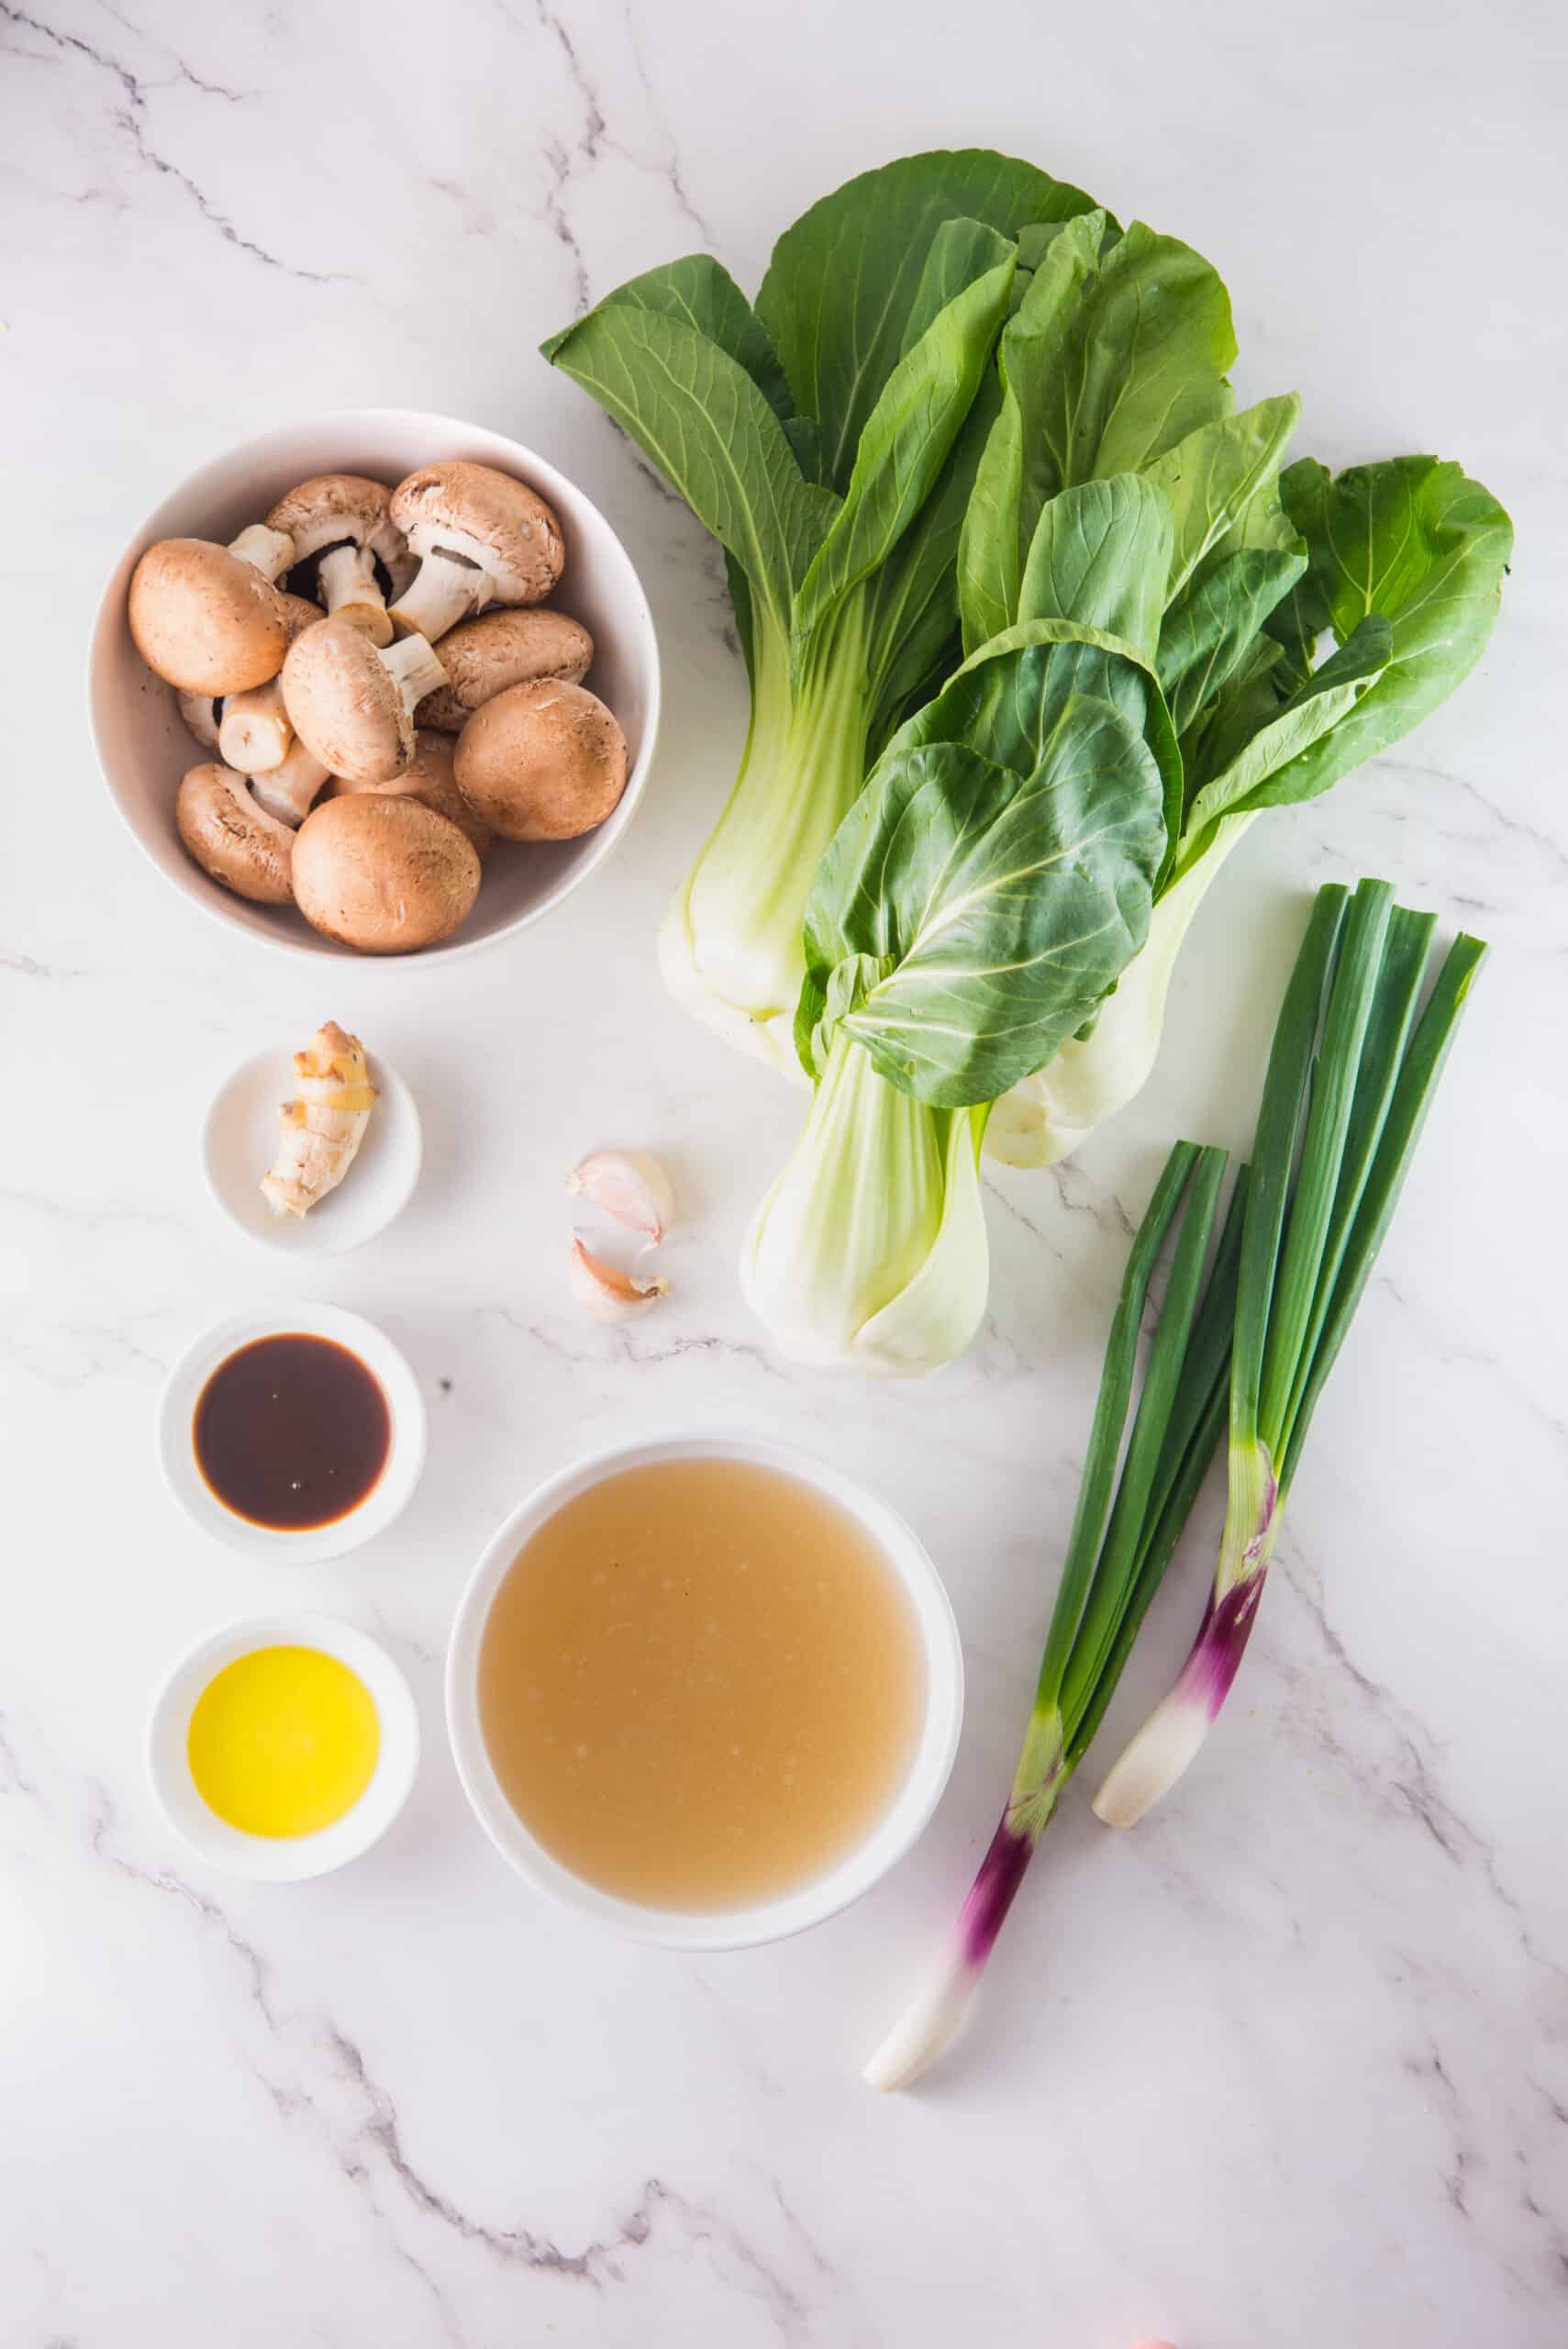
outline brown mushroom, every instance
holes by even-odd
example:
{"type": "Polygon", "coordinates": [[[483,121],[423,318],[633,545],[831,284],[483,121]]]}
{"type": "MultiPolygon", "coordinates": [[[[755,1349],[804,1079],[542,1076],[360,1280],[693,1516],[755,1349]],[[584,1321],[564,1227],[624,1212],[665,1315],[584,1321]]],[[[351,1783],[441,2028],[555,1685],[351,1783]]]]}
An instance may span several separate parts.
{"type": "Polygon", "coordinates": [[[261,685],[278,674],[289,643],[288,601],[255,565],[211,541],[177,538],[156,543],[141,556],[131,577],[128,618],[138,651],[155,673],[186,695],[224,696],[261,685]]]}
{"type": "Polygon", "coordinates": [[[367,791],[323,800],[294,837],[293,874],[295,899],[308,921],[325,934],[368,953],[409,952],[438,942],[456,930],[471,909],[480,884],[480,857],[457,826],[415,798],[367,791]]]}
{"type": "Polygon", "coordinates": [[[457,786],[453,771],[455,743],[450,735],[422,726],[417,729],[415,755],[408,768],[398,777],[378,784],[360,785],[337,780],[334,794],[374,793],[416,798],[458,826],[470,841],[483,862],[495,841],[494,829],[471,808],[457,786]]]}
{"type": "Polygon", "coordinates": [[[212,878],[240,896],[263,904],[286,904],[292,899],[291,863],[295,834],[255,804],[247,786],[246,777],[218,763],[193,766],[183,777],[176,795],[175,816],[179,836],[191,856],[212,878]]]}
{"type": "Polygon", "coordinates": [[[473,712],[499,692],[516,684],[555,678],[581,684],[594,659],[594,644],[587,629],[566,614],[542,606],[498,609],[459,624],[442,638],[439,657],[449,683],[425,697],[416,711],[416,724],[457,733],[473,712]]]}
{"type": "Polygon", "coordinates": [[[404,551],[403,536],[388,515],[390,491],[379,481],[353,474],[333,473],[316,476],[294,488],[270,510],[267,525],[291,537],[296,563],[321,555],[317,576],[318,596],[329,616],[352,618],[379,647],[391,643],[394,629],[376,574],[375,559],[389,566],[404,551]]]}
{"type": "Polygon", "coordinates": [[[347,618],[327,618],[304,631],[289,649],[281,681],[288,719],[308,750],[333,774],[350,783],[366,784],[393,780],[407,769],[414,753],[413,708],[421,698],[445,680],[442,666],[423,636],[408,636],[383,651],[347,618]]]}
{"type": "Polygon", "coordinates": [[[622,795],[628,776],[628,750],[622,730],[606,706],[583,685],[562,681],[543,681],[512,686],[485,702],[468,721],[458,739],[454,770],[459,787],[471,807],[504,838],[544,842],[573,839],[598,825],[611,813],[622,795]]]}
{"type": "Polygon", "coordinates": [[[458,462],[425,467],[407,476],[392,495],[390,514],[421,563],[417,575],[390,607],[398,629],[421,633],[433,643],[462,619],[495,602],[509,606],[539,604],[551,592],[563,569],[564,547],[559,520],[548,505],[523,484],[485,465],[458,462]]]}

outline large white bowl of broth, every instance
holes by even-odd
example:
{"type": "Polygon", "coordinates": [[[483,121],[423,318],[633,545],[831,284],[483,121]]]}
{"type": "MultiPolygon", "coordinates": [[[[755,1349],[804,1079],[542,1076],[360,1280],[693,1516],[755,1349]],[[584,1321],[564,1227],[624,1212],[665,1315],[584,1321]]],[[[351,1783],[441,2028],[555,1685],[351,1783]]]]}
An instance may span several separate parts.
{"type": "Polygon", "coordinates": [[[532,1887],[572,1910],[649,1943],[695,1951],[750,1946],[789,1936],[834,1914],[869,1890],[909,1848],[929,1820],[949,1777],[962,1720],[962,1656],[950,1601],[925,1548],[894,1509],[829,1464],[771,1441],[729,1435],[673,1435],[595,1453],[543,1484],[502,1526],[479,1561],[456,1614],[446,1671],[449,1729],[459,1775],[479,1820],[500,1853],[532,1887]]]}

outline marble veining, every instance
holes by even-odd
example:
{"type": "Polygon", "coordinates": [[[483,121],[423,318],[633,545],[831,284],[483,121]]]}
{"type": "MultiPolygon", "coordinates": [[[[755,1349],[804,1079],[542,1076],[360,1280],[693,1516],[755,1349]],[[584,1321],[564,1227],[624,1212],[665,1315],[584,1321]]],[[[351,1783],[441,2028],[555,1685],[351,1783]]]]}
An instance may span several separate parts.
{"type": "MultiPolygon", "coordinates": [[[[1568,831],[1559,773],[1564,345],[1555,284],[1562,52],[1544,0],[1507,0],[1471,23],[1332,0],[1291,39],[1221,0],[1129,0],[1113,39],[1068,12],[999,0],[961,39],[937,0],[697,10],[685,0],[458,0],[447,12],[0,0],[6,356],[13,685],[0,977],[9,1152],[0,1176],[0,1383],[9,1468],[0,1698],[0,2331],[6,2349],[714,2345],[714,2349],[1125,2349],[1151,2332],[1196,2349],[1552,2349],[1568,2335],[1568,1873],[1562,1863],[1568,1428],[1562,1227],[1568,831]],[[636,269],[702,247],[754,286],[777,228],[851,171],[901,150],[975,140],[1027,153],[1214,252],[1234,289],[1243,399],[1296,384],[1311,447],[1336,464],[1406,445],[1462,457],[1514,511],[1519,544],[1502,627],[1474,679],[1420,734],[1316,805],[1256,826],[1215,885],[1176,976],[1165,1053],[1144,1097],[1067,1167],[988,1175],[992,1308],[971,1355],[930,1386],[850,1388],[777,1359],[736,1295],[739,1237],[796,1130],[801,1100],[686,1023],[658,986],[652,924],[719,804],[744,734],[745,689],[717,553],[650,469],[534,346],[636,269]],[[370,401],[444,408],[540,445],[610,512],[649,584],[665,655],[668,718],[653,788],[622,852],[553,923],[455,971],[347,966],[330,981],[257,955],[175,900],[114,822],[86,742],[80,670],[99,582],[143,512],[205,455],[291,415],[370,401]],[[969,1718],[954,1782],[921,1846],[870,1900],[795,1944],[695,1963],[602,1940],[529,1898],[468,1816],[440,1731],[440,1658],[462,1579],[499,1516],[572,1449],[688,1420],[764,1428],[823,1450],[898,1497],[947,1575],[965,1640],[969,1718]],[[1373,870],[1496,946],[1407,1198],[1317,1426],[1236,1699],[1181,1792],[1129,1839],[1107,1836],[1073,1790],[1016,1913],[969,2041],[917,2098],[874,2099],[855,2071],[971,1876],[1012,1763],[1075,1488],[1102,1341],[1128,1240],[1173,1133],[1244,1145],[1271,1018],[1309,888],[1373,870]],[[195,1163],[200,1110],[233,1061],[331,1015],[385,1046],[420,1094],[429,1156],[408,1216],[361,1256],[314,1263],[301,1286],[380,1319],[414,1360],[431,1409],[431,1464],[409,1515],[373,1550],[289,1586],[386,1640],[417,1688],[427,1754],[410,1810],[375,1853],[337,1878],[275,1889],[209,1876],[172,1842],[145,1784],[145,1712],[167,1664],[210,1627],[277,1600],[276,1581],[207,1547],[161,1490],[150,1438],[160,1382],[192,1332],[278,1283],[208,1208],[195,1163]],[[584,1322],[565,1295],[563,1170],[588,1147],[620,1141],[666,1154],[682,1198],[666,1306],[621,1330],[584,1322]]],[[[1106,1730],[1111,1750],[1184,1652],[1207,1577],[1219,1503],[1207,1496],[1106,1730]]]]}

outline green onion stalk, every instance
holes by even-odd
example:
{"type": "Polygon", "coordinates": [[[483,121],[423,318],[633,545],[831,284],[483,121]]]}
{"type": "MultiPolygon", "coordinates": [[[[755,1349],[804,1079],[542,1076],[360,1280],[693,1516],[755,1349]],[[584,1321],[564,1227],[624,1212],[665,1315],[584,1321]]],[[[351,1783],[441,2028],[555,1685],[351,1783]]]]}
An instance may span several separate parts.
{"type": "Polygon", "coordinates": [[[1129,1827],[1179,1779],[1196,1754],[1227,1698],[1247,1649],[1310,1421],[1375,1263],[1485,946],[1462,933],[1450,948],[1424,1011],[1417,1015],[1436,918],[1396,907],[1388,883],[1363,880],[1352,897],[1338,884],[1320,890],[1282,1008],[1264,1083],[1241,1245],[1229,1397],[1228,1508],[1214,1581],[1200,1629],[1175,1686],[1114,1765],[1094,1802],[1096,1814],[1111,1826],[1129,1827]]]}
{"type": "Polygon", "coordinates": [[[1097,1729],[1222,1434],[1246,1180],[1239,1178],[1206,1288],[1203,1276],[1226,1161],[1224,1152],[1181,1141],[1173,1147],[1130,1252],[1111,1330],[1077,1505],[1022,1751],[1006,1803],[951,1940],[932,1976],[865,2066],[866,2082],[883,2090],[907,2087],[945,2049],[961,2025],[1040,1839],[1097,1729]],[[1156,1263],[1179,1215],[1180,1232],[1129,1436],[1126,1431],[1142,1325],[1156,1263]]]}

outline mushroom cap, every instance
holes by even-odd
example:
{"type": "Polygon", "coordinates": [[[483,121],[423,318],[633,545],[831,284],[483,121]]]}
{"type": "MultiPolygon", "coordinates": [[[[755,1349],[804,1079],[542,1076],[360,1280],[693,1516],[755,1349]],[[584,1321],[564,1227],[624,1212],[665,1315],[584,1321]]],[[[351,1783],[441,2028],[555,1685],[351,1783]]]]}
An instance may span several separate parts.
{"type": "Polygon", "coordinates": [[[414,760],[401,776],[379,784],[353,785],[337,779],[332,787],[334,795],[372,793],[416,798],[459,827],[472,843],[483,863],[495,842],[494,829],[470,807],[457,786],[453,771],[455,747],[452,736],[424,727],[417,728],[414,760]]]}
{"type": "Polygon", "coordinates": [[[472,908],[480,883],[480,860],[473,845],[457,826],[416,798],[367,790],[318,802],[294,838],[293,872],[295,900],[308,921],[325,934],[366,952],[408,952],[439,941],[456,930],[472,908]]]}
{"type": "Polygon", "coordinates": [[[559,610],[535,606],[495,609],[460,624],[441,636],[439,656],[450,682],[426,696],[416,708],[417,724],[458,732],[474,710],[512,685],[549,678],[581,683],[594,659],[594,641],[584,625],[559,610]]]}
{"type": "Polygon", "coordinates": [[[597,826],[613,811],[627,784],[628,754],[624,735],[609,708],[583,685],[547,679],[511,686],[487,701],[471,717],[458,739],[454,766],[458,785],[471,807],[504,838],[530,841],[568,841],[597,826]]]}
{"type": "Polygon", "coordinates": [[[259,686],[279,673],[289,640],[283,597],[258,568],[214,542],[187,538],[161,540],[147,550],[136,565],[128,593],[128,621],[137,650],[153,671],[183,692],[221,696],[259,686]]]}
{"type": "Polygon", "coordinates": [[[279,589],[280,599],[284,607],[284,618],[290,643],[307,629],[319,623],[323,616],[320,606],[306,598],[279,589]]]}
{"type": "Polygon", "coordinates": [[[191,767],[183,777],[176,795],[175,819],[180,838],[194,860],[215,880],[239,896],[261,904],[286,904],[292,900],[291,865],[295,834],[260,807],[250,793],[247,777],[221,763],[210,763],[191,767]]]}
{"type": "Polygon", "coordinates": [[[330,473],[312,477],[287,493],[271,510],[266,518],[269,528],[287,532],[295,541],[295,562],[303,562],[329,546],[348,542],[369,547],[384,558],[401,549],[401,537],[389,516],[390,487],[376,480],[350,473],[330,473]]]}
{"type": "Polygon", "coordinates": [[[564,544],[559,518],[540,496],[514,478],[484,465],[461,461],[424,467],[406,477],[392,494],[390,516],[421,556],[442,545],[444,532],[482,549],[500,601],[527,604],[543,601],[559,581],[564,560],[564,544]]]}
{"type": "Polygon", "coordinates": [[[331,773],[350,783],[368,784],[394,779],[406,770],[413,755],[414,729],[396,679],[368,637],[350,620],[317,617],[290,645],[283,669],[282,688],[288,718],[305,745],[331,773]]]}

